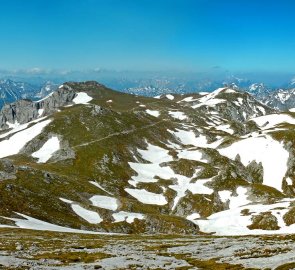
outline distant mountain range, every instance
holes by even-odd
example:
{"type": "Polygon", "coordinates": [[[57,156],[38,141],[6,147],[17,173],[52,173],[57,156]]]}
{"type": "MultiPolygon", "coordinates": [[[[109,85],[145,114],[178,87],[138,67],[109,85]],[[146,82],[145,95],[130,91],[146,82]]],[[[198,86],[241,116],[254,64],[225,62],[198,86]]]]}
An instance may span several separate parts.
{"type": "MultiPolygon", "coordinates": [[[[169,93],[182,94],[202,92],[211,92],[220,87],[230,87],[233,89],[248,92],[261,102],[277,110],[288,110],[295,107],[295,77],[286,83],[280,88],[271,87],[261,82],[254,82],[250,80],[233,76],[230,76],[223,80],[214,80],[204,79],[200,80],[189,78],[182,79],[171,77],[155,77],[141,79],[124,77],[120,78],[105,78],[101,82],[108,84],[112,88],[125,93],[143,96],[153,97],[169,93]]],[[[37,100],[45,97],[49,94],[57,89],[60,84],[59,79],[45,80],[27,80],[31,82],[4,79],[0,81],[0,108],[5,104],[21,99],[28,99],[37,100]]]]}
{"type": "Polygon", "coordinates": [[[4,80],[0,80],[0,109],[4,104],[9,103],[16,101],[20,99],[30,99],[35,100],[39,98],[42,98],[46,96],[57,89],[58,85],[50,81],[45,81],[44,83],[36,85],[25,82],[15,81],[8,79],[2,79],[4,80]]]}

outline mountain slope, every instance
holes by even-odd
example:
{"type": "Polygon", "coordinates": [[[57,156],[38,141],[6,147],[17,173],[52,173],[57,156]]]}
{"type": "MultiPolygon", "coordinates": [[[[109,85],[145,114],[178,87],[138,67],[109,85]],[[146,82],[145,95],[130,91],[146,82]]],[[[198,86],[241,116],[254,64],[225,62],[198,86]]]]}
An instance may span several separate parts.
{"type": "Polygon", "coordinates": [[[136,233],[177,233],[196,234],[202,232],[225,234],[283,233],[293,230],[292,207],[293,195],[293,129],[295,122],[292,114],[279,113],[255,100],[251,95],[228,88],[221,88],[209,94],[177,95],[165,95],[156,99],[125,94],[114,91],[96,82],[64,83],[55,93],[40,101],[21,101],[4,108],[0,113],[3,119],[0,146],[0,197],[0,223],[4,226],[14,226],[38,229],[66,230],[70,228],[103,232],[136,233]]]}

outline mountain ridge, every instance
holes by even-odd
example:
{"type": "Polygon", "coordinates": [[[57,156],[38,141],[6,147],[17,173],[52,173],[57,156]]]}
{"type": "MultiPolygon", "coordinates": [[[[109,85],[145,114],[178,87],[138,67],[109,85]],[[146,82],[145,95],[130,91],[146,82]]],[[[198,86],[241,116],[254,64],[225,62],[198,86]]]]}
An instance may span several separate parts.
{"type": "MultiPolygon", "coordinates": [[[[215,233],[219,235],[236,234],[281,233],[292,230],[293,172],[294,163],[292,143],[292,128],[295,123],[292,113],[281,113],[261,103],[248,94],[226,87],[218,89],[211,93],[179,95],[171,94],[156,98],[142,97],[116,92],[94,81],[81,83],[70,82],[62,84],[55,93],[40,101],[27,101],[35,112],[44,108],[43,115],[33,114],[33,120],[29,117],[6,118],[0,136],[0,169],[1,211],[0,225],[8,226],[67,231],[73,229],[105,233],[171,233],[184,234],[215,233]],[[276,175],[270,172],[275,163],[278,167],[276,175]],[[226,225],[215,227],[227,216],[226,225]],[[276,206],[282,209],[275,212],[276,206]],[[231,223],[238,220],[239,224],[231,223]],[[275,158],[279,155],[281,160],[275,158]]],[[[20,108],[17,115],[24,114],[20,108]]],[[[17,104],[22,108],[23,100],[17,104]]],[[[12,113],[10,107],[7,114],[12,113]]]]}

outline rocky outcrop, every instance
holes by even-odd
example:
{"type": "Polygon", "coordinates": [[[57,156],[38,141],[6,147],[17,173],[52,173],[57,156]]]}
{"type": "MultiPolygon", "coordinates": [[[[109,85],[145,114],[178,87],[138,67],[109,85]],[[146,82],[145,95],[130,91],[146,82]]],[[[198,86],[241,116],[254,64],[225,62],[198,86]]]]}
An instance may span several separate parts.
{"type": "Polygon", "coordinates": [[[270,212],[263,212],[259,214],[252,216],[252,224],[247,227],[251,230],[255,229],[268,230],[277,230],[281,227],[278,226],[278,221],[276,217],[270,212]]]}
{"type": "Polygon", "coordinates": [[[20,100],[13,103],[4,105],[0,113],[0,129],[5,129],[9,128],[8,123],[13,124],[15,123],[24,124],[36,119],[41,116],[46,116],[54,112],[60,107],[65,106],[71,104],[76,94],[75,90],[69,86],[65,84],[55,92],[54,92],[47,97],[43,99],[38,101],[24,100],[20,100]]]}
{"type": "Polygon", "coordinates": [[[16,167],[13,164],[9,159],[0,159],[0,181],[4,180],[15,179],[16,179],[16,177],[15,175],[17,171],[16,167]]]}

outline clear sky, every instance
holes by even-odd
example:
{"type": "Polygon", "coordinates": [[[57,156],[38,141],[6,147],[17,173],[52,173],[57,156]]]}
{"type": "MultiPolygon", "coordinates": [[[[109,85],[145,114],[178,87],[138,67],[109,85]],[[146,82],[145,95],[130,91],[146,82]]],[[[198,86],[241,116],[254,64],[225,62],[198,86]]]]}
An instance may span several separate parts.
{"type": "Polygon", "coordinates": [[[295,72],[295,1],[291,0],[25,0],[0,0],[1,13],[0,20],[0,69],[27,69],[35,67],[53,69],[81,69],[96,68],[146,70],[201,70],[219,68],[240,71],[254,71],[295,72]]]}

